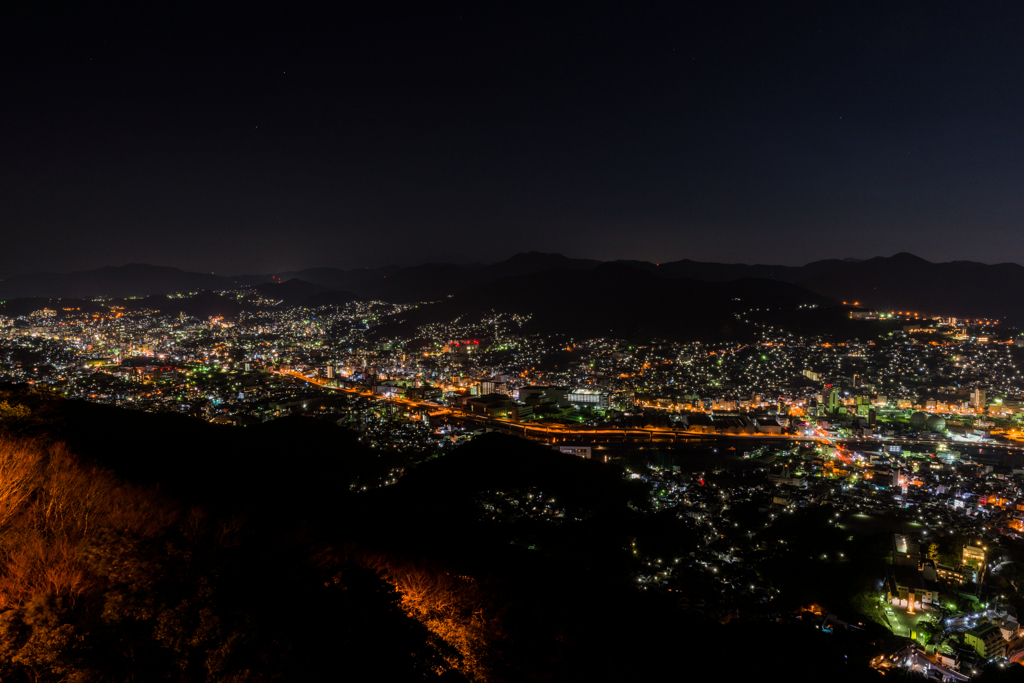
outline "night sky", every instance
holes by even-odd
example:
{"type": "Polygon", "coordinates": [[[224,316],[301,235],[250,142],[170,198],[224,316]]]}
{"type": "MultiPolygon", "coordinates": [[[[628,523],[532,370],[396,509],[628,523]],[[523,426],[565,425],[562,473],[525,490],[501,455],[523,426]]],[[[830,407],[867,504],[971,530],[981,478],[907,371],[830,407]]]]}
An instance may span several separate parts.
{"type": "Polygon", "coordinates": [[[193,10],[180,3],[135,3],[135,8],[105,14],[32,5],[19,14],[6,7],[0,22],[0,275],[145,262],[220,273],[272,272],[311,266],[366,266],[434,261],[495,261],[526,250],[557,251],[576,257],[786,263],[911,252],[932,260],[1024,261],[1024,2],[818,3],[705,3],[667,12],[629,4],[564,3],[562,11],[489,2],[411,10],[374,3],[319,14],[290,3],[193,10]]]}

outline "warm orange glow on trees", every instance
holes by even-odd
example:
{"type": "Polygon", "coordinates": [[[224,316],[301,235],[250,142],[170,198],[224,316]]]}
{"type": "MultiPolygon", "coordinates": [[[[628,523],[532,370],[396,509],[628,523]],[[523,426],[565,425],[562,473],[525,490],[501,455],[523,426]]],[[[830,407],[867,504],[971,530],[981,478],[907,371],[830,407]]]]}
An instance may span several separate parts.
{"type": "Polygon", "coordinates": [[[409,616],[418,620],[447,647],[436,645],[449,665],[475,680],[488,680],[488,667],[487,655],[493,652],[495,644],[505,638],[497,619],[493,618],[487,593],[481,589],[471,577],[455,575],[441,567],[392,558],[380,553],[362,553],[361,563],[377,572],[400,593],[402,607],[409,616]]]}
{"type": "Polygon", "coordinates": [[[132,484],[52,438],[48,418],[33,406],[14,427],[41,435],[33,439],[0,431],[0,681],[111,683],[145,680],[267,682],[286,680],[322,680],[342,669],[351,672],[374,671],[379,680],[425,680],[424,674],[440,675],[462,655],[401,608],[402,597],[374,571],[344,560],[304,529],[299,517],[276,516],[276,524],[259,523],[229,507],[214,514],[199,505],[188,508],[151,487],[132,484]]]}
{"type": "Polygon", "coordinates": [[[102,528],[128,529],[142,537],[150,536],[175,520],[175,510],[150,492],[120,482],[110,473],[97,467],[84,466],[62,445],[0,436],[0,608],[24,603],[37,594],[44,593],[75,599],[90,586],[90,578],[79,553],[87,540],[102,528]]]}

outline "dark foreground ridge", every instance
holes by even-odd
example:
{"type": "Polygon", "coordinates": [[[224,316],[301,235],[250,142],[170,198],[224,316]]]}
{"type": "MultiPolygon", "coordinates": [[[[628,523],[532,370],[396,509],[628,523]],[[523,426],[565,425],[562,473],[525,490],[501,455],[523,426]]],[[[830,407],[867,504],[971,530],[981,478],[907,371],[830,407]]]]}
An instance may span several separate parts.
{"type": "MultiPolygon", "coordinates": [[[[362,493],[360,484],[380,475],[386,456],[361,446],[340,427],[311,418],[280,419],[256,428],[228,428],[178,416],[147,414],[53,398],[45,393],[5,390],[0,455],[4,553],[0,563],[0,678],[5,681],[291,681],[300,680],[647,681],[700,675],[723,680],[757,680],[768,665],[783,668],[790,680],[863,680],[875,674],[863,664],[886,638],[880,628],[824,635],[808,620],[748,610],[739,621],[698,587],[675,602],[653,598],[631,584],[630,543],[682,554],[692,542],[686,525],[650,511],[646,483],[623,478],[620,466],[585,460],[507,437],[491,434],[408,470],[398,484],[362,493]],[[502,494],[556,501],[563,516],[556,525],[507,515],[492,507],[502,494]]],[[[853,580],[841,572],[824,581],[791,581],[793,608],[834,582],[853,580]]],[[[811,519],[794,521],[793,533],[816,533],[818,524],[811,519]]]]}

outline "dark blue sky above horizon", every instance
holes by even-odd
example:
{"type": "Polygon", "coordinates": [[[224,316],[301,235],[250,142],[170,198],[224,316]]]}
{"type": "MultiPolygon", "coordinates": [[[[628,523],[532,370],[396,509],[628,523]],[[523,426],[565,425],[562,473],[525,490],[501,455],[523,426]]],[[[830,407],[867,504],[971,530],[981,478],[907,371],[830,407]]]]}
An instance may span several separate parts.
{"type": "Polygon", "coordinates": [[[445,260],[490,262],[527,250],[558,251],[577,258],[800,263],[826,258],[865,257],[908,251],[932,260],[1024,261],[1024,40],[1024,6],[1017,3],[817,3],[761,5],[718,3],[656,10],[623,3],[537,9],[481,4],[410,9],[381,5],[321,12],[289,6],[191,10],[183,5],[138,6],[106,13],[41,6],[6,12],[0,31],[0,275],[143,262],[216,272],[270,272],[316,266],[360,266],[445,260]]]}

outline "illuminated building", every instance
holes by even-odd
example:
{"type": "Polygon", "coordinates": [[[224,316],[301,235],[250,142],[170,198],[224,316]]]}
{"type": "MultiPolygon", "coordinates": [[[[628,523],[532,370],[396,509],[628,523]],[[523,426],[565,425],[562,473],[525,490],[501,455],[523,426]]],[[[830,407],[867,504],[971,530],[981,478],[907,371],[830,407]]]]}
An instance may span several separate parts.
{"type": "Polygon", "coordinates": [[[984,410],[986,402],[986,391],[977,386],[972,389],[970,396],[970,403],[971,407],[977,410],[984,410]]]}
{"type": "Polygon", "coordinates": [[[568,387],[561,386],[541,385],[530,385],[519,389],[519,400],[529,405],[550,404],[557,406],[565,406],[569,404],[569,391],[568,387]]]}
{"type": "Polygon", "coordinates": [[[449,360],[454,365],[467,365],[472,357],[480,351],[480,344],[479,340],[464,340],[462,341],[451,341],[448,346],[449,350],[449,360]]]}
{"type": "Polygon", "coordinates": [[[964,637],[965,644],[972,647],[983,657],[987,659],[993,659],[1006,656],[1006,642],[998,625],[991,623],[983,623],[965,632],[964,637]]]}
{"type": "Polygon", "coordinates": [[[574,405],[594,407],[603,410],[609,409],[610,401],[609,392],[581,389],[568,393],[568,402],[574,405]]]}
{"type": "Polygon", "coordinates": [[[822,407],[826,415],[834,415],[838,409],[839,403],[839,389],[833,387],[827,394],[823,396],[823,405],[822,407]]]}
{"type": "Polygon", "coordinates": [[[473,414],[485,415],[489,417],[507,417],[514,412],[514,404],[508,395],[493,393],[471,398],[466,403],[467,411],[473,414]]]}
{"type": "Polygon", "coordinates": [[[589,446],[567,446],[563,445],[559,447],[559,452],[567,454],[574,455],[588,459],[592,458],[592,448],[589,446]]]}
{"type": "Polygon", "coordinates": [[[893,539],[892,564],[887,578],[888,590],[888,599],[891,604],[906,608],[910,614],[928,605],[939,604],[940,597],[933,567],[927,566],[927,572],[921,562],[920,549],[918,544],[910,541],[906,536],[894,534],[893,539]]]}
{"type": "Polygon", "coordinates": [[[481,382],[481,395],[494,394],[510,395],[510,391],[508,382],[503,380],[485,380],[481,382]]]}
{"type": "Polygon", "coordinates": [[[981,547],[966,545],[963,547],[962,560],[962,564],[978,568],[984,567],[985,561],[985,550],[981,547]]]}

